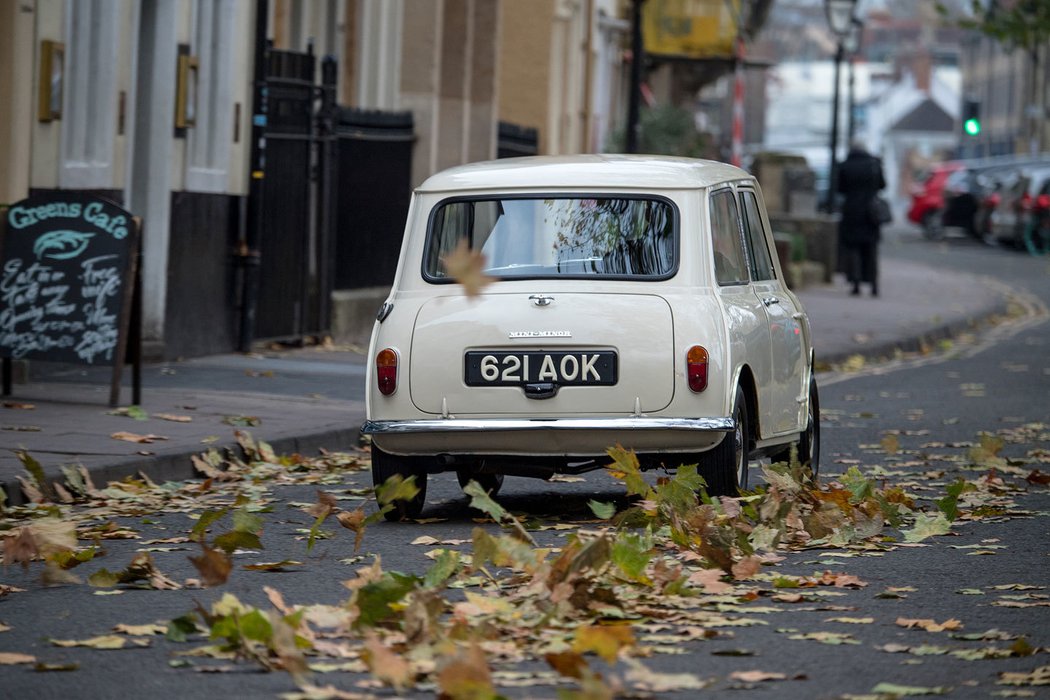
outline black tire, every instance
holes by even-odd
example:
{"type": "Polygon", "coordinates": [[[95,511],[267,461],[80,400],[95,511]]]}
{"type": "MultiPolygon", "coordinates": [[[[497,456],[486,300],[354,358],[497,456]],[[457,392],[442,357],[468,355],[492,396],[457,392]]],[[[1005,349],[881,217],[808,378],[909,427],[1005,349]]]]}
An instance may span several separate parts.
{"type": "Polygon", "coordinates": [[[497,495],[503,484],[505,475],[496,473],[481,473],[467,468],[457,470],[457,477],[460,487],[465,488],[471,480],[476,481],[489,496],[494,497],[497,495]]]}
{"type": "Polygon", "coordinates": [[[371,449],[373,486],[377,488],[397,474],[406,479],[415,475],[415,483],[419,490],[415,498],[408,501],[397,501],[393,503],[394,508],[384,514],[385,519],[392,522],[407,519],[419,518],[425,503],[427,484],[427,473],[422,459],[415,457],[404,457],[388,454],[373,444],[371,449]]]}
{"type": "Polygon", "coordinates": [[[815,481],[819,473],[820,461],[820,426],[819,395],[815,377],[811,375],[809,390],[809,406],[807,427],[800,437],[798,445],[798,458],[801,464],[809,464],[815,481]]]}
{"type": "Polygon", "coordinates": [[[736,496],[739,490],[747,488],[749,480],[748,474],[750,429],[746,398],[742,389],[737,386],[733,404],[733,416],[735,424],[735,430],[724,437],[720,444],[708,453],[705,469],[703,475],[708,484],[708,494],[715,496],[736,496]]]}
{"type": "Polygon", "coordinates": [[[943,238],[944,234],[944,226],[942,218],[943,213],[938,208],[925,213],[922,218],[923,235],[930,240],[939,240],[943,238]]]}

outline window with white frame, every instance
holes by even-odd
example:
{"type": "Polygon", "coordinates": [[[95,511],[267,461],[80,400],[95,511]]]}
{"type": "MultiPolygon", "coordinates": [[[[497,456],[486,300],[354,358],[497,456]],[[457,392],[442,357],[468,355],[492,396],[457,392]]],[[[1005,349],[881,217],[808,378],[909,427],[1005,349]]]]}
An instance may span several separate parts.
{"type": "Polygon", "coordinates": [[[195,0],[193,15],[193,32],[190,53],[196,57],[198,66],[195,123],[186,133],[186,191],[225,192],[228,187],[228,169],[233,130],[231,79],[235,38],[233,32],[235,0],[195,0]]]}
{"type": "Polygon", "coordinates": [[[68,0],[66,34],[68,41],[62,126],[62,140],[59,173],[59,186],[63,188],[92,188],[105,189],[114,187],[113,176],[117,110],[117,72],[120,44],[119,35],[121,4],[104,0],[68,0]]]}

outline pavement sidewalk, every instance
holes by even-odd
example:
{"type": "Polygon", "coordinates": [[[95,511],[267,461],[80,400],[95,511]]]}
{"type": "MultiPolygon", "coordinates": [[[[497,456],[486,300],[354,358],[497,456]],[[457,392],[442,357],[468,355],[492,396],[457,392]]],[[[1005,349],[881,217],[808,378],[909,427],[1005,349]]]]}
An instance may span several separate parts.
{"type": "MultiPolygon", "coordinates": [[[[60,478],[62,466],[85,465],[97,485],[142,473],[157,481],[195,477],[190,457],[213,447],[235,447],[235,430],[248,430],[256,439],[270,442],[278,453],[316,454],[318,450],[341,451],[358,445],[358,430],[364,418],[364,375],[366,359],[360,347],[323,347],[224,355],[143,366],[143,420],[113,413],[108,404],[108,370],[63,366],[31,370],[29,383],[15,385],[13,395],[0,399],[0,483],[10,504],[25,502],[16,477],[25,473],[17,453],[23,449],[39,462],[49,477],[60,478]],[[111,437],[118,432],[159,436],[150,443],[131,443],[111,437]]],[[[819,362],[833,365],[857,354],[869,359],[892,355],[896,348],[911,351],[964,331],[1007,308],[1005,289],[986,281],[900,259],[883,258],[881,297],[850,297],[845,282],[801,291],[800,296],[811,319],[819,362]]],[[[122,391],[122,400],[130,400],[130,378],[122,391]]]]}

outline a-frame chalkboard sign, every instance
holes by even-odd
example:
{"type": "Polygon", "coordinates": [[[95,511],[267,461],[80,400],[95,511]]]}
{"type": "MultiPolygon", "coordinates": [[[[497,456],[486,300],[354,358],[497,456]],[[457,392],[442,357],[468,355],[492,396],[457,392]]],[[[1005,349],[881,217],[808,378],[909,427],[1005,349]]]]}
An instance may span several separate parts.
{"type": "Polygon", "coordinates": [[[141,238],[141,221],[113,202],[85,193],[66,191],[34,196],[0,210],[0,354],[3,364],[3,395],[11,395],[12,359],[35,359],[56,362],[112,366],[110,405],[118,405],[121,379],[126,360],[133,366],[133,404],[141,403],[141,288],[139,266],[141,238]]]}

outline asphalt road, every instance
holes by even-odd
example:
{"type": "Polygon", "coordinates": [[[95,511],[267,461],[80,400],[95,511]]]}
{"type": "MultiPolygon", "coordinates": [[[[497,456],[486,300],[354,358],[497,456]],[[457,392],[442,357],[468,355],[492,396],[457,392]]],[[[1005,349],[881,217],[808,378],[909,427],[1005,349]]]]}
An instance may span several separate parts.
{"type": "MultiPolygon", "coordinates": [[[[1050,647],[1050,492],[1044,485],[1013,494],[1008,514],[959,524],[950,535],[887,551],[810,550],[790,553],[773,570],[775,574],[806,576],[826,571],[857,576],[866,587],[827,589],[832,595],[802,605],[776,604],[763,597],[733,612],[741,625],[718,629],[713,638],[679,643],[683,654],[655,654],[643,661],[649,668],[668,673],[692,673],[710,683],[703,691],[679,691],[678,697],[834,698],[871,693],[881,682],[940,690],[950,698],[987,698],[1008,689],[1043,694],[1045,688],[996,685],[1002,672],[1028,672],[1050,664],[1046,651],[1025,657],[975,660],[944,652],[1009,646],[1012,641],[972,641],[900,626],[897,618],[959,620],[963,634],[999,630],[1011,637],[1023,636],[1032,647],[1050,647]],[[750,683],[730,678],[733,672],[754,670],[784,674],[785,679],[750,683]],[[847,633],[851,642],[830,643],[826,632],[847,633]]],[[[253,663],[192,661],[194,668],[175,668],[170,663],[192,646],[152,637],[150,647],[115,650],[55,647],[48,639],[82,639],[108,633],[114,625],[168,621],[230,593],[247,603],[267,607],[263,585],[280,590],[290,604],[341,603],[349,594],[343,583],[378,554],[385,568],[420,574],[433,565],[425,553],[433,547],[410,544],[419,536],[468,540],[477,523],[452,474],[431,477],[426,516],[438,522],[371,525],[360,549],[355,555],[351,533],[329,524],[333,538],[318,541],[310,552],[301,537],[312,521],[296,504],[314,502],[317,487],[337,494],[345,508],[355,505],[356,489],[370,485],[368,472],[356,472],[327,484],[274,487],[273,512],[264,514],[263,552],[234,555],[237,567],[225,585],[205,590],[129,590],[111,597],[83,584],[41,588],[38,565],[0,571],[0,583],[27,589],[0,598],[0,621],[12,629],[0,633],[0,652],[22,652],[52,664],[78,663],[77,671],[35,672],[30,665],[0,666],[0,696],[18,698],[192,697],[197,698],[272,697],[295,689],[286,673],[262,673],[253,663]],[[285,573],[243,571],[243,563],[287,559],[304,562],[285,573]],[[221,672],[200,672],[217,664],[221,672]]],[[[944,485],[960,475],[972,481],[986,472],[969,470],[968,450],[987,432],[1005,439],[1000,456],[1050,473],[1050,325],[1044,316],[1003,323],[979,338],[958,341],[946,352],[820,376],[823,420],[823,479],[829,482],[853,466],[928,499],[944,495],[944,485]]],[[[900,256],[993,277],[1012,286],[1033,310],[1050,298],[1050,261],[957,240],[932,243],[910,236],[886,245],[883,265],[900,256]]],[[[594,472],[581,480],[556,484],[508,477],[499,502],[538,527],[589,521],[588,500],[623,502],[623,487],[604,474],[594,472]]],[[[148,540],[184,535],[193,523],[183,511],[118,519],[141,534],[138,540],[105,540],[106,556],[75,571],[83,577],[102,566],[120,570],[148,540]]],[[[195,553],[190,543],[151,553],[159,568],[175,582],[197,576],[186,555],[195,553]]],[[[362,692],[360,673],[318,673],[317,683],[362,692]]],[[[543,685],[500,689],[509,697],[554,697],[556,689],[543,685]]],[[[539,528],[532,533],[540,545],[564,546],[566,531],[539,528]]],[[[546,669],[544,663],[525,663],[524,670],[546,669]]],[[[104,511],[96,514],[100,524],[112,520],[104,511]]],[[[603,672],[623,676],[622,666],[603,672]]]]}

